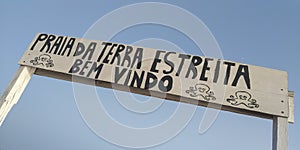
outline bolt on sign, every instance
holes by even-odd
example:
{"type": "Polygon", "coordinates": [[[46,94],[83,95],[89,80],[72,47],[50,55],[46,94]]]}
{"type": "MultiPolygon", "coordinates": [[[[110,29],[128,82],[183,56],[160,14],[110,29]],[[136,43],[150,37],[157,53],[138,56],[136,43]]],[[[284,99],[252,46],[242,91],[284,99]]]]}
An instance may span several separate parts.
{"type": "Polygon", "coordinates": [[[229,61],[163,50],[154,49],[111,42],[91,40],[50,34],[41,33],[37,34],[20,60],[19,64],[24,67],[34,68],[32,73],[71,81],[73,77],[78,77],[84,80],[96,81],[94,85],[123,90],[123,87],[128,87],[135,93],[154,96],[171,100],[185,102],[207,107],[207,103],[216,104],[210,107],[219,106],[224,110],[267,118],[272,118],[273,116],[289,118],[289,108],[288,85],[287,72],[250,65],[229,61]]]}

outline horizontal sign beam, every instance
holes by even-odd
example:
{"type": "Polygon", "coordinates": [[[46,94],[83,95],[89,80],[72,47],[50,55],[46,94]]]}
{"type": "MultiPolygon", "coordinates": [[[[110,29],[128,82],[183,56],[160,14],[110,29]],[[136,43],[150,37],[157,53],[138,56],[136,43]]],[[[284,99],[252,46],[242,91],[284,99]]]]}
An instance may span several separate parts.
{"type": "Polygon", "coordinates": [[[47,76],[66,80],[86,83],[93,81],[96,85],[121,90],[125,90],[129,87],[131,92],[195,104],[203,106],[210,104],[210,107],[218,107],[222,105],[222,109],[234,112],[259,116],[274,116],[289,117],[289,104],[287,78],[287,72],[223,60],[222,60],[163,50],[159,50],[117,43],[91,40],[42,33],[37,34],[19,62],[20,65],[29,66],[37,68],[35,74],[47,76]],[[74,77],[81,79],[77,81],[74,77]]]}

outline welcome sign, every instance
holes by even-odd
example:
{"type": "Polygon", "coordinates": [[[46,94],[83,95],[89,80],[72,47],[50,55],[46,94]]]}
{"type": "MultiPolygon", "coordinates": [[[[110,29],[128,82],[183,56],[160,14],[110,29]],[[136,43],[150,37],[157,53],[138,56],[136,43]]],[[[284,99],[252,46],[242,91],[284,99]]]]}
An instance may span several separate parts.
{"type": "Polygon", "coordinates": [[[223,105],[222,109],[237,112],[237,111],[254,112],[274,116],[288,117],[288,86],[287,73],[282,71],[222,60],[197,56],[164,50],[160,50],[110,42],[90,40],[64,36],[40,33],[36,35],[19,62],[20,65],[29,66],[37,68],[35,74],[45,75],[67,80],[72,80],[72,76],[95,81],[96,85],[110,88],[113,86],[121,90],[125,87],[129,87],[133,93],[148,95],[154,96],[172,100],[192,103],[200,105],[206,105],[210,103],[218,105],[223,105]]]}

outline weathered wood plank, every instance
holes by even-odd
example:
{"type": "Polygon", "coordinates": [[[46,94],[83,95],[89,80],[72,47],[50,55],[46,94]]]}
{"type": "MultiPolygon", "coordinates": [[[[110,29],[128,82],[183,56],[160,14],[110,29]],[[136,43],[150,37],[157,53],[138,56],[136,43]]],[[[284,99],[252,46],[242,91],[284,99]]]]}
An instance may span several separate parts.
{"type": "Polygon", "coordinates": [[[274,117],[271,115],[266,113],[262,113],[244,109],[241,109],[224,105],[222,107],[218,104],[214,104],[212,103],[208,105],[208,102],[200,101],[196,101],[192,98],[176,96],[177,95],[165,94],[160,92],[147,90],[133,87],[130,87],[123,85],[100,81],[82,77],[75,76],[71,76],[67,74],[56,72],[46,70],[42,69],[37,69],[35,73],[36,75],[45,76],[52,78],[69,81],[74,82],[76,82],[89,85],[93,85],[106,88],[112,88],[116,90],[125,91],[130,90],[130,92],[138,93],[144,95],[148,96],[152,96],[155,95],[155,97],[173,101],[186,103],[200,106],[213,108],[220,109],[222,110],[240,114],[253,116],[266,119],[271,119],[274,117]]]}
{"type": "Polygon", "coordinates": [[[13,106],[13,105],[17,103],[19,99],[26,87],[33,73],[35,72],[36,68],[28,66],[20,66],[14,77],[4,92],[0,99],[0,127],[8,113],[11,109],[13,106]]]}
{"type": "Polygon", "coordinates": [[[288,150],[288,118],[274,116],[273,119],[273,137],[272,150],[288,150]]]}
{"type": "Polygon", "coordinates": [[[188,99],[189,102],[198,104],[204,106],[208,103],[217,105],[221,105],[225,108],[234,112],[250,112],[274,116],[288,117],[288,95],[287,72],[229,61],[203,57],[180,53],[141,47],[109,42],[90,40],[64,36],[45,34],[37,34],[18,64],[35,67],[42,70],[46,74],[50,74],[62,79],[70,79],[74,76],[95,80],[99,83],[109,83],[113,85],[126,86],[137,90],[131,90],[138,94],[144,94],[146,90],[152,91],[154,97],[162,97],[159,95],[167,95],[167,97],[177,97],[183,99],[188,99]]]}
{"type": "Polygon", "coordinates": [[[294,115],[294,92],[293,91],[289,91],[288,95],[289,97],[289,113],[288,122],[290,123],[294,123],[295,122],[294,115]]]}

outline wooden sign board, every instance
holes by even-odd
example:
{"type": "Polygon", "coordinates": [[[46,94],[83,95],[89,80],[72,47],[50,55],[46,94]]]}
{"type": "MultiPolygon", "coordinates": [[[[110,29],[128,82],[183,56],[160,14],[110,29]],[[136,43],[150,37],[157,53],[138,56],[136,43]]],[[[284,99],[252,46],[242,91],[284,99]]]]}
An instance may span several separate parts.
{"type": "Polygon", "coordinates": [[[71,37],[47,34],[37,34],[19,62],[20,65],[33,67],[36,68],[35,74],[43,75],[72,81],[72,77],[79,77],[83,79],[95,81],[96,85],[106,87],[112,87],[121,90],[128,86],[132,92],[140,94],[149,95],[153,96],[205,106],[209,103],[218,106],[222,105],[222,109],[241,113],[259,115],[288,117],[289,113],[288,96],[288,85],[287,72],[228,61],[215,59],[163,50],[160,50],[110,42],[90,40],[71,37]]]}
{"type": "Polygon", "coordinates": [[[135,93],[204,106],[212,107],[233,112],[272,119],[273,121],[273,150],[288,150],[288,122],[294,123],[294,93],[288,91],[288,85],[287,72],[276,70],[229,61],[203,57],[163,50],[154,49],[109,42],[83,39],[71,37],[40,33],[36,35],[34,39],[18,63],[21,65],[15,76],[3,94],[0,99],[0,126],[10,110],[18,100],[24,90],[32,75],[35,74],[77,82],[121,90],[128,91],[135,93]]]}

